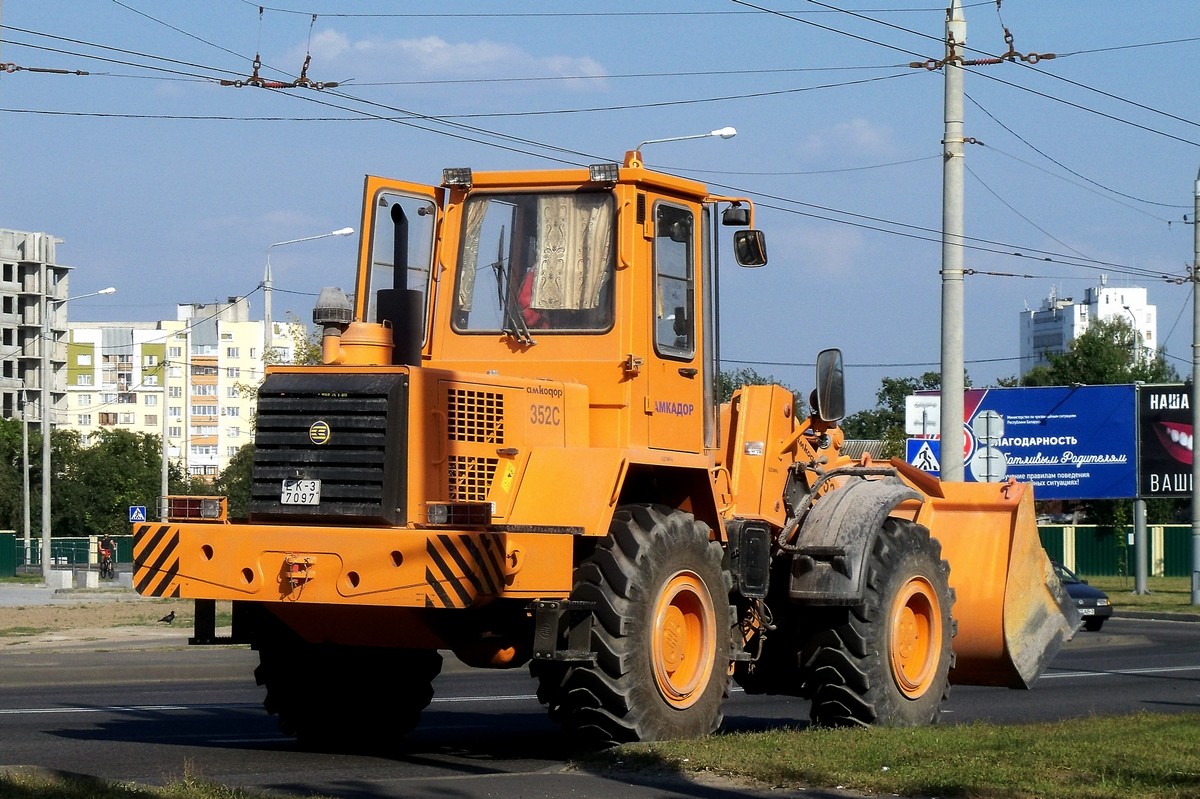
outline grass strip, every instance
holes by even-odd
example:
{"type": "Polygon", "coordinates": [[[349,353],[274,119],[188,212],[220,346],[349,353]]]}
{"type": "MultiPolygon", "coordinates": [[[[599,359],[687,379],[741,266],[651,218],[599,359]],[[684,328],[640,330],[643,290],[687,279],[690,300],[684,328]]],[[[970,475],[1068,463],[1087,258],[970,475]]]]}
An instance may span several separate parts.
{"type": "Polygon", "coordinates": [[[975,724],[902,729],[789,729],[713,736],[704,740],[628,745],[589,757],[590,764],[637,771],[710,772],[777,789],[836,788],[884,795],[1024,799],[1190,799],[1200,795],[1200,714],[1143,714],[1023,725],[975,724]]]}

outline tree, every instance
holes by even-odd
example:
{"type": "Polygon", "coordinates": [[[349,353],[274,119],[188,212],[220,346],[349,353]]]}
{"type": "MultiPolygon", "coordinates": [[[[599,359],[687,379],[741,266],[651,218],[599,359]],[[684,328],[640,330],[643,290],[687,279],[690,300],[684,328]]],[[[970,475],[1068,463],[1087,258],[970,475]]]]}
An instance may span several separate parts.
{"type": "Polygon", "coordinates": [[[65,535],[83,536],[127,531],[129,523],[129,507],[136,505],[155,506],[161,489],[161,439],[157,436],[133,432],[125,429],[102,429],[88,446],[83,446],[77,431],[53,431],[51,438],[53,451],[52,464],[56,467],[52,475],[52,530],[65,535]]]}
{"type": "Polygon", "coordinates": [[[251,496],[253,462],[255,447],[253,443],[248,443],[239,449],[219,475],[213,485],[215,493],[226,496],[228,501],[228,514],[230,518],[247,518],[251,496]]]}
{"type": "Polygon", "coordinates": [[[22,432],[21,422],[15,419],[0,419],[0,529],[23,530],[22,432]]]}
{"type": "MultiPolygon", "coordinates": [[[[935,391],[940,389],[940,372],[929,371],[916,378],[883,378],[876,394],[877,408],[853,413],[841,422],[841,426],[847,438],[856,439],[879,440],[884,442],[882,453],[884,457],[904,456],[906,435],[905,428],[906,398],[919,391],[928,390],[935,391]]],[[[964,385],[970,386],[969,378],[965,377],[964,385]]]]}
{"type": "Polygon", "coordinates": [[[268,364],[312,365],[321,364],[322,350],[322,343],[319,331],[310,328],[299,320],[294,313],[288,312],[288,322],[291,326],[292,349],[290,353],[275,347],[268,348],[264,354],[264,361],[268,364]],[[285,354],[290,354],[290,358],[284,358],[285,354]]]}
{"type": "Polygon", "coordinates": [[[770,375],[765,376],[758,373],[752,368],[747,367],[731,371],[720,371],[718,378],[718,392],[719,402],[725,403],[730,401],[735,390],[745,385],[779,385],[792,393],[794,397],[793,410],[798,418],[805,413],[805,403],[799,392],[793,389],[770,375]]]}
{"type": "Polygon", "coordinates": [[[1093,321],[1084,332],[1072,342],[1066,352],[1049,354],[1048,364],[1036,366],[1020,378],[1020,385],[1027,386],[1113,385],[1138,382],[1155,383],[1179,382],[1180,378],[1176,370],[1166,361],[1163,347],[1151,354],[1139,346],[1140,340],[1130,321],[1119,316],[1093,321]]]}

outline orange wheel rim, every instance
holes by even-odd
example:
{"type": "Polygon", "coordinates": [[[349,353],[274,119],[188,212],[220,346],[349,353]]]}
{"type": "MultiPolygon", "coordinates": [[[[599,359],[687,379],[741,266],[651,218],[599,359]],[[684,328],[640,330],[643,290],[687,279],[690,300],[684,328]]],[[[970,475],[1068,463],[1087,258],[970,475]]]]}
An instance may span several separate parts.
{"type": "Polygon", "coordinates": [[[941,608],[936,592],[928,580],[916,576],[907,582],[893,604],[890,616],[890,664],[895,681],[902,693],[911,698],[922,696],[931,686],[936,675],[942,646],[941,608]]]}
{"type": "Polygon", "coordinates": [[[680,571],[670,579],[655,604],[650,653],[657,688],[668,703],[678,709],[687,708],[697,701],[712,672],[715,649],[715,614],[709,593],[700,577],[691,571],[680,571]]]}

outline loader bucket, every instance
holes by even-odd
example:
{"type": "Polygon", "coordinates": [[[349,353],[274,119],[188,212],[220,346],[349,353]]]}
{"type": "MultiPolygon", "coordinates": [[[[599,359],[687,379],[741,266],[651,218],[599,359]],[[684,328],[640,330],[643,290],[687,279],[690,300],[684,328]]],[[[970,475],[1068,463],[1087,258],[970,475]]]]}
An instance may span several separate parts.
{"type": "Polygon", "coordinates": [[[1081,624],[1078,613],[1057,578],[1040,541],[1035,518],[1031,485],[1020,483],[944,483],[923,474],[923,480],[911,480],[928,498],[915,516],[941,544],[943,557],[950,565],[949,583],[956,593],[953,614],[958,628],[952,644],[956,658],[948,678],[952,684],[1007,686],[1027,689],[1081,624]]]}

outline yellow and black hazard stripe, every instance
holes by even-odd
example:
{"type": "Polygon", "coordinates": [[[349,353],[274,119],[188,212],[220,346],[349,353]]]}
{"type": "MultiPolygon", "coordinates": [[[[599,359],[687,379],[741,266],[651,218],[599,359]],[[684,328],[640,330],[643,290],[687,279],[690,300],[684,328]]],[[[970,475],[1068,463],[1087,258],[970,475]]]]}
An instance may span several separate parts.
{"type": "Polygon", "coordinates": [[[180,597],[180,585],[178,580],[180,539],[178,529],[168,524],[142,524],[134,526],[133,539],[134,585],[139,594],[144,596],[167,597],[180,597]]]}
{"type": "Polygon", "coordinates": [[[495,595],[502,591],[504,584],[504,549],[501,536],[461,534],[431,536],[427,542],[426,550],[428,557],[425,573],[425,580],[430,590],[426,594],[425,607],[466,608],[479,595],[495,595]]]}

